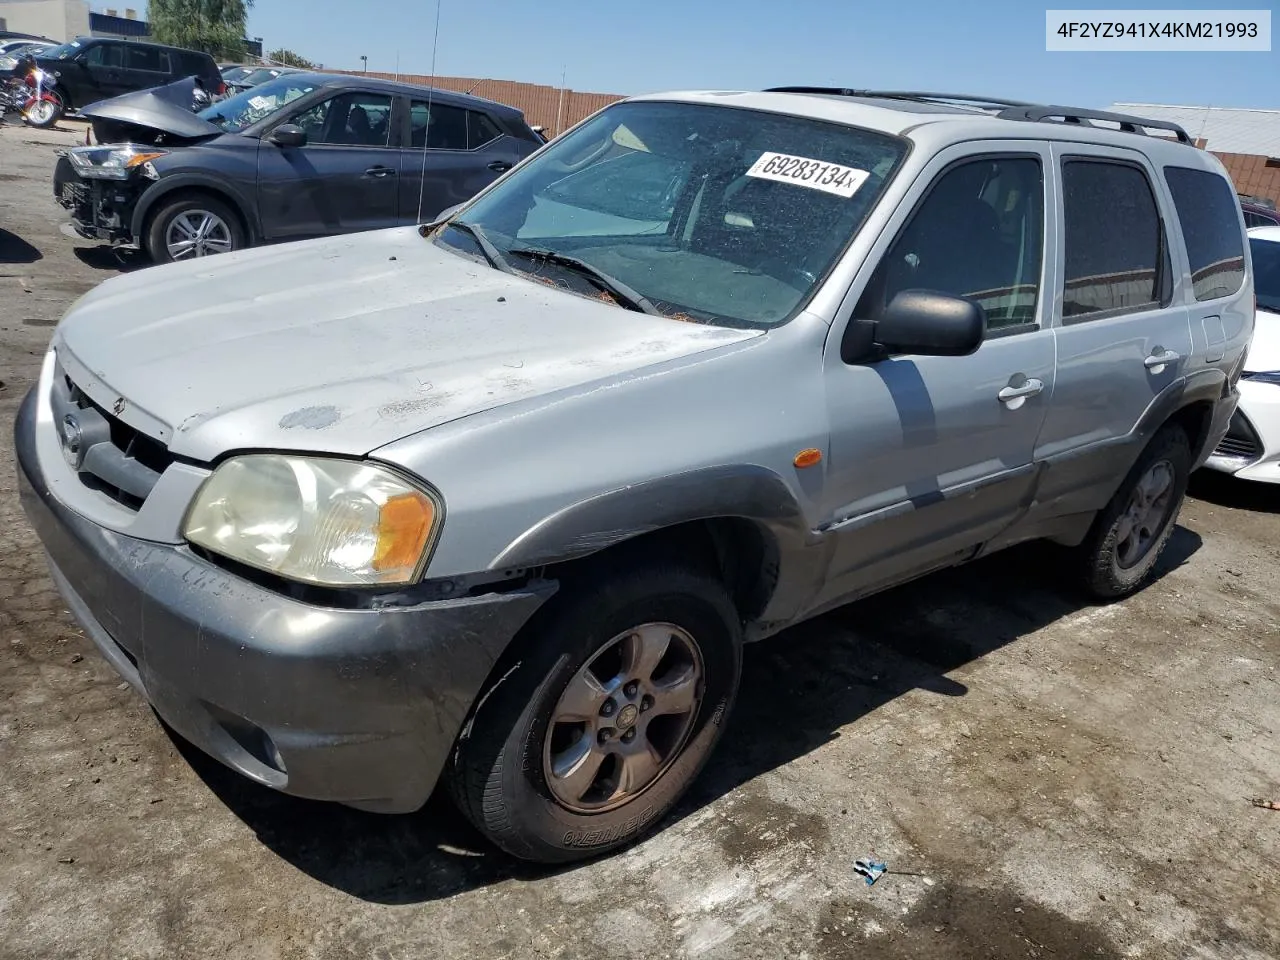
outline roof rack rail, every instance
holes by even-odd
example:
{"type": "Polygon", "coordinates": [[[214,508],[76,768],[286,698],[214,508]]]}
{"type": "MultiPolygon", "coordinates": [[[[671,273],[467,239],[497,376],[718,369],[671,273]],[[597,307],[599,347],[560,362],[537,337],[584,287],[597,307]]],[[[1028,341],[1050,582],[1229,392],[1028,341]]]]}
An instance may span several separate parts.
{"type": "Polygon", "coordinates": [[[1053,121],[1088,126],[1096,126],[1089,121],[1102,121],[1116,123],[1123,132],[1146,135],[1148,130],[1162,130],[1174,133],[1179,142],[1187,144],[1195,143],[1182,126],[1171,122],[1149,119],[1124,114],[1061,106],[1015,105],[1001,111],[997,116],[1001,119],[1038,122],[1053,121]]]}
{"type": "Polygon", "coordinates": [[[952,103],[998,109],[1014,107],[1030,107],[1035,105],[1028,102],[965,94],[909,91],[893,91],[807,86],[784,86],[768,88],[763,92],[799,93],[885,99],[893,99],[944,104],[952,103]]]}

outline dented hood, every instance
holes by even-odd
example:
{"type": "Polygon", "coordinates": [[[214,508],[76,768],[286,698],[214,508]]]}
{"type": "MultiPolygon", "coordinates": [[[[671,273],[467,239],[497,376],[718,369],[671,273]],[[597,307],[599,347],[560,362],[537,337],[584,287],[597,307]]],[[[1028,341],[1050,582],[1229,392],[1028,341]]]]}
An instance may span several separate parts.
{"type": "Polygon", "coordinates": [[[191,110],[196,82],[194,76],[160,87],[126,94],[90,105],[80,110],[81,115],[92,120],[105,120],[145,128],[183,138],[193,139],[218,135],[223,132],[219,127],[199,117],[191,110]]]}
{"type": "Polygon", "coordinates": [[[107,281],[79,301],[56,329],[53,344],[67,372],[96,403],[187,457],[207,462],[229,451],[256,448],[293,449],[359,455],[416,432],[501,405],[567,390],[761,335],[756,331],[720,328],[635,313],[503,273],[440,249],[411,227],[276,246],[142,271],[107,281]]]}

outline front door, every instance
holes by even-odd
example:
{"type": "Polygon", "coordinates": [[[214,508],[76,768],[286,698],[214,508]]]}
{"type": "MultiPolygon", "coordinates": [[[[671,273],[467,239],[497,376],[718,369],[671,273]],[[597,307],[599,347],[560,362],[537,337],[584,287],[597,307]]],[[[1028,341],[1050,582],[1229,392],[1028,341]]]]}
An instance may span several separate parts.
{"type": "Polygon", "coordinates": [[[112,42],[103,42],[90,47],[83,55],[81,76],[84,89],[71,92],[76,106],[88,106],[93,103],[129,92],[136,88],[129,85],[126,77],[123,44],[112,42]]]}
{"type": "Polygon", "coordinates": [[[897,218],[868,259],[870,275],[851,315],[853,324],[871,323],[898,291],[922,288],[962,296],[980,303],[987,316],[987,338],[974,354],[964,357],[893,356],[874,362],[844,362],[839,347],[845,325],[835,323],[824,363],[831,428],[830,458],[822,512],[835,543],[826,586],[811,608],[826,607],[965,558],[1017,520],[1035,489],[1034,449],[1054,388],[1054,344],[1049,322],[1051,299],[1042,294],[1051,272],[1043,253],[1054,228],[1053,208],[1046,200],[1047,146],[1030,143],[970,143],[943,152],[923,171],[897,218]]]}
{"type": "Polygon", "coordinates": [[[259,149],[258,194],[264,234],[268,240],[296,239],[389,227],[397,224],[399,150],[391,95],[360,91],[343,93],[307,107],[283,122],[298,125],[309,135],[304,147],[281,147],[264,138],[259,149]]]}
{"type": "Polygon", "coordinates": [[[1059,173],[1064,235],[1056,335],[1058,378],[1055,398],[1039,442],[1037,456],[1049,462],[1036,509],[1043,519],[1087,513],[1105,506],[1137,455],[1135,429],[1157,396],[1176,385],[1185,374],[1192,351],[1191,325],[1182,283],[1174,280],[1187,274],[1184,250],[1168,241],[1178,235],[1165,182],[1141,154],[1123,149],[1064,143],[1054,147],[1054,161],[1059,173]]]}
{"type": "Polygon", "coordinates": [[[521,154],[516,140],[506,135],[484,112],[439,102],[412,101],[409,110],[409,146],[401,152],[399,217],[402,223],[428,222],[444,209],[466,201],[519,161],[521,154]]]}

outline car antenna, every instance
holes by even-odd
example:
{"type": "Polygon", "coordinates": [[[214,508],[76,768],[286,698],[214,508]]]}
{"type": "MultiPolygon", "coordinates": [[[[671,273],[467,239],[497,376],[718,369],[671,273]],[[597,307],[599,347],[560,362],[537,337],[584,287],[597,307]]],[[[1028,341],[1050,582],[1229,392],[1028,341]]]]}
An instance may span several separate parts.
{"type": "MultiPolygon", "coordinates": [[[[424,129],[424,140],[420,181],[420,189],[417,216],[418,222],[422,221],[422,210],[425,193],[425,176],[428,152],[429,137],[432,118],[432,103],[436,73],[440,12],[443,0],[437,0],[437,6],[433,42],[431,68],[431,81],[428,88],[427,107],[427,123],[424,129]]],[[[410,124],[410,132],[412,137],[412,124],[410,124]]]]}

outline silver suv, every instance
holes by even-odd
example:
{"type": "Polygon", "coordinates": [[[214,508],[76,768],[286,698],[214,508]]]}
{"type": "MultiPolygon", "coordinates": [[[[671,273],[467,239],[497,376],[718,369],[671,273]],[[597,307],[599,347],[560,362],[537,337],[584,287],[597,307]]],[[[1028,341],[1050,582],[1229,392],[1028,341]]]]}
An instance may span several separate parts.
{"type": "Polygon", "coordinates": [[[735,698],[742,645],[892,585],[1038,537],[1072,548],[1083,585],[1097,598],[1123,597],[1146,581],[1174,527],[1189,474],[1225,434],[1253,321],[1253,284],[1240,210],[1221,165],[1174,126],[1111,114],[937,95],[794,88],[779,91],[676,94],[629,99],[593,115],[439,222],[243,252],[111,279],[76,304],[60,325],[15,429],[25,502],[68,606],[107,659],[179,734],[251,779],[286,792],[389,813],[419,808],[442,777],[480,830],[517,857],[562,862],[625,843],[659,821],[706,763],[735,698]]]}

